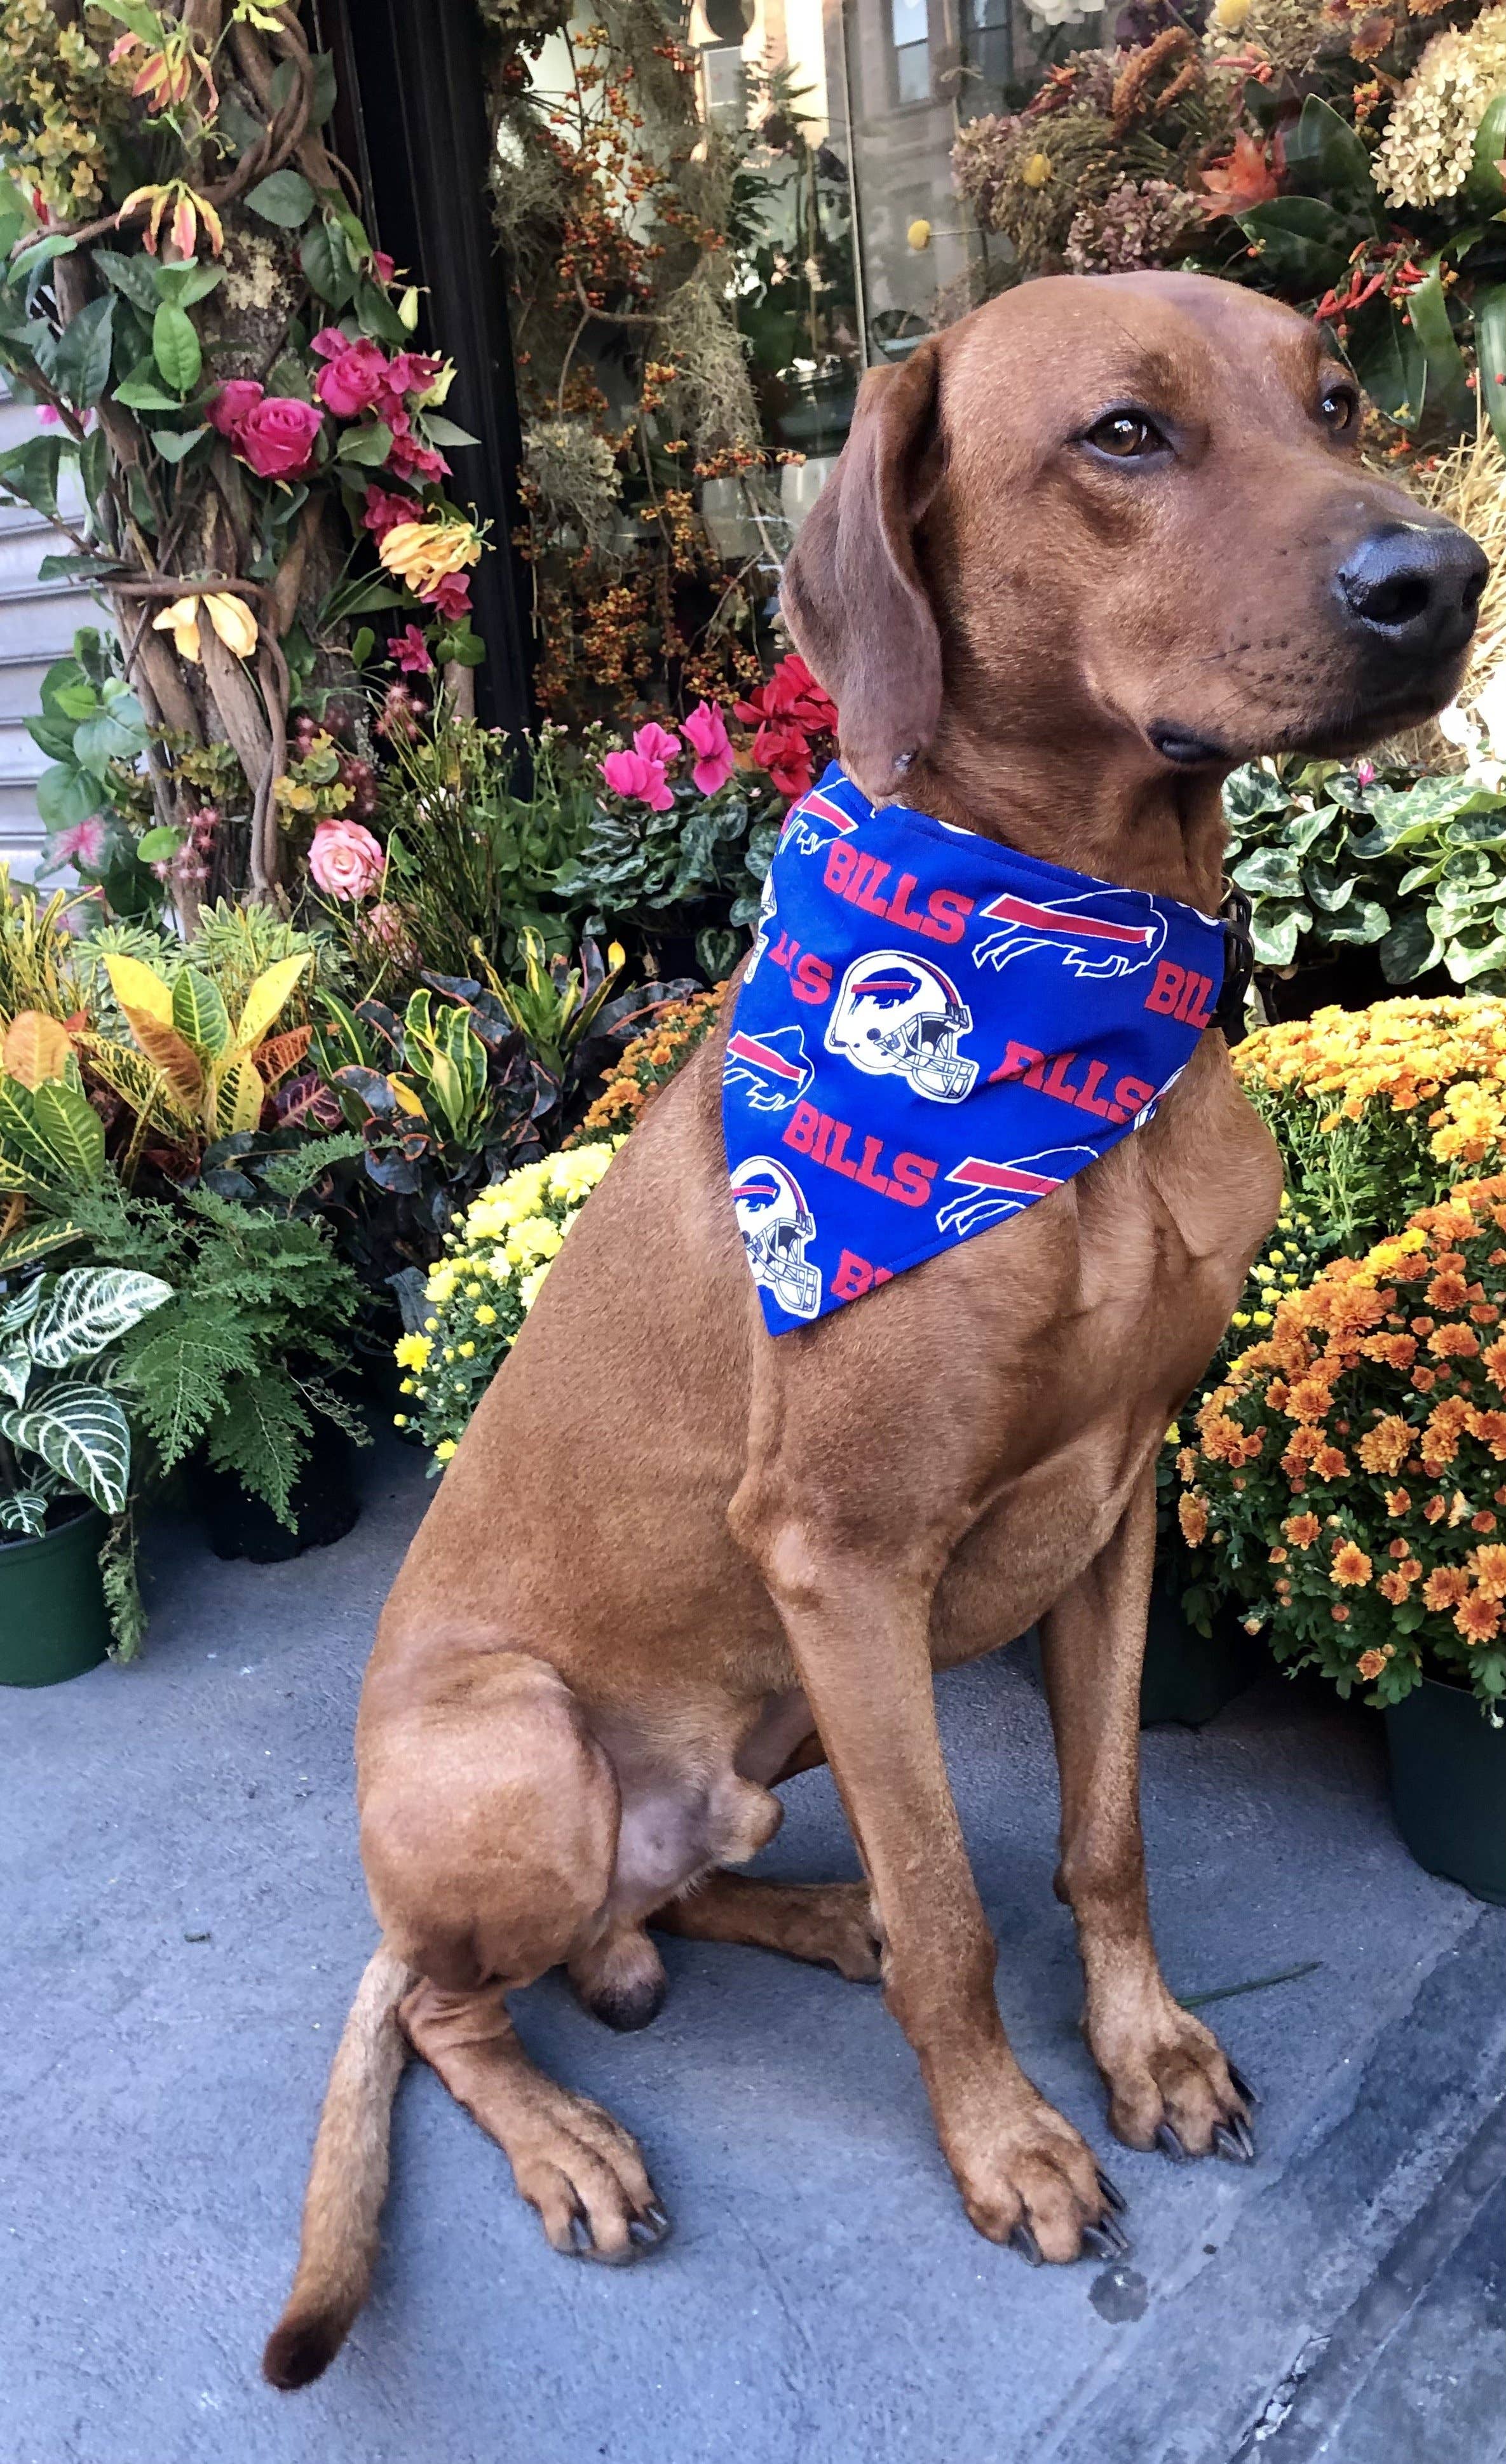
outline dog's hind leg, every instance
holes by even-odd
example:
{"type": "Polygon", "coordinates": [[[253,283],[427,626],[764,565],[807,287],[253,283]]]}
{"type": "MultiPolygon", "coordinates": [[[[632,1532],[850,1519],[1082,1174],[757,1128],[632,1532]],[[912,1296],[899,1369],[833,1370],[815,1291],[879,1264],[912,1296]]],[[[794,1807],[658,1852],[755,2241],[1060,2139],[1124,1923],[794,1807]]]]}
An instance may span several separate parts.
{"type": "Polygon", "coordinates": [[[656,1929],[691,1938],[763,1947],[807,1962],[831,1965],[852,1981],[875,1982],[879,1976],[883,1941],[867,1883],[776,1883],[719,1870],[655,1911],[650,1921],[656,1929]]]}
{"type": "Polygon", "coordinates": [[[1107,1547],[1041,1622],[1042,1657],[1060,1770],[1062,1816],[1057,1892],[1073,1908],[1086,1981],[1085,2033],[1110,2092],[1110,2125],[1128,2145],[1180,2156],[1215,2153],[1243,2162],[1252,2153],[1244,2098],[1210,2030],[1176,2002],[1163,1979],[1150,1930],[1140,1813],[1138,1742],[1141,1679],[1154,1543],[1154,1472],[1147,1474],[1107,1547]]]}

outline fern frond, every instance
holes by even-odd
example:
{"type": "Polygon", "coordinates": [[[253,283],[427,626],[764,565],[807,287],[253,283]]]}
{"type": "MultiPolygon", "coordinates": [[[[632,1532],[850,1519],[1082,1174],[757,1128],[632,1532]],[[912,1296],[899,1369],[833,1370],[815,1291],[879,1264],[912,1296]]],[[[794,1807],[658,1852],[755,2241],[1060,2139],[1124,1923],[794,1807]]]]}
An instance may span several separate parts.
{"type": "Polygon", "coordinates": [[[265,1367],[256,1375],[234,1376],[224,1385],[222,1412],[210,1433],[206,1446],[211,1463],[234,1475],[246,1490],[261,1499],[289,1529],[297,1528],[290,1505],[291,1489],[310,1451],[312,1427],[303,1398],[291,1378],[280,1368],[265,1367]]]}
{"type": "Polygon", "coordinates": [[[101,1579],[112,1634],[111,1657],[118,1662],[128,1662],[136,1657],[144,1638],[146,1619],[139,1583],[133,1501],[111,1521],[100,1553],[101,1579]]]}

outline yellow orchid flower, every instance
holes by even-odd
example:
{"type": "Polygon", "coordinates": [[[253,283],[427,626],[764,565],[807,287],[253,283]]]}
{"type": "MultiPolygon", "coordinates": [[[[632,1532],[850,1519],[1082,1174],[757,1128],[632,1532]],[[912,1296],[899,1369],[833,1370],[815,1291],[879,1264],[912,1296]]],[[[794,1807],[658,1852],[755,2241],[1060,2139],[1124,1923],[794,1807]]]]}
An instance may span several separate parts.
{"type": "Polygon", "coordinates": [[[245,602],[233,594],[225,592],[206,592],[203,598],[204,606],[220,640],[238,657],[248,658],[255,651],[258,639],[258,626],[255,616],[245,602]]]}
{"type": "Polygon", "coordinates": [[[382,565],[399,576],[417,596],[432,588],[441,579],[479,561],[480,539],[472,525],[459,521],[410,522],[397,523],[383,539],[379,551],[382,565]]]}
{"type": "Polygon", "coordinates": [[[153,621],[153,629],[172,632],[175,649],[180,657],[190,663],[198,663],[202,657],[198,619],[198,598],[194,595],[185,595],[163,609],[153,621]]]}

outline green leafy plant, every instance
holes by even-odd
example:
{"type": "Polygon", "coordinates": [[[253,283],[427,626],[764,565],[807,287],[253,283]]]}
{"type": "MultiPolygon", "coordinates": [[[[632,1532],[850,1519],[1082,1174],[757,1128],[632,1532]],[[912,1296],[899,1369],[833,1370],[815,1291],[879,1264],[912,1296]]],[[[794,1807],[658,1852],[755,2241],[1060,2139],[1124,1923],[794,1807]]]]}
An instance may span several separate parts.
{"type": "Polygon", "coordinates": [[[634,934],[652,950],[670,934],[693,935],[698,964],[713,982],[729,972],[745,946],[745,930],[756,921],[763,879],[777,845],[785,803],[768,784],[739,771],[718,793],[706,798],[687,779],[673,784],[670,807],[658,812],[645,803],[613,798],[597,805],[578,853],[556,874],[556,891],[587,935],[634,934]]]}
{"type": "Polygon", "coordinates": [[[1441,965],[1455,982],[1491,992],[1506,989],[1506,791],[1474,773],[1431,776],[1403,769],[1380,775],[1333,763],[1280,759],[1254,764],[1233,773],[1225,787],[1231,878],[1251,899],[1251,935],[1257,965],[1281,970],[1329,957],[1341,949],[1374,946],[1385,981],[1405,985],[1441,965]]]}
{"type": "Polygon", "coordinates": [[[45,1530],[50,1507],[68,1495],[81,1496],[111,1517],[122,1513],[131,1483],[131,1424],[113,1385],[122,1339],[172,1298],[172,1286],[154,1274],[117,1267],[78,1267],[34,1276],[0,1302],[0,1529],[33,1536],[45,1530]]]}

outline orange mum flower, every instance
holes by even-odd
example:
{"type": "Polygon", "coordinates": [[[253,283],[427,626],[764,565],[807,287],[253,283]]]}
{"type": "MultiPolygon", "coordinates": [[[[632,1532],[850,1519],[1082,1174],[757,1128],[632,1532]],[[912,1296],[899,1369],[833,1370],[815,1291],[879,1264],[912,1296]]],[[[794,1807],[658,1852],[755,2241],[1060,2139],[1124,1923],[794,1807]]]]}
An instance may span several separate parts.
{"type": "Polygon", "coordinates": [[[1198,1548],[1206,1537],[1208,1525],[1208,1511],[1206,1500],[1194,1493],[1185,1493],[1179,1502],[1178,1516],[1183,1535],[1189,1547],[1198,1548]]]}
{"type": "Polygon", "coordinates": [[[1425,1503],[1423,1509],[1425,1519],[1430,1524],[1436,1524],[1448,1510],[1446,1500],[1440,1496],[1433,1496],[1425,1503]]]}
{"type": "Polygon", "coordinates": [[[1336,1551],[1330,1569],[1332,1579],[1338,1584],[1348,1587],[1363,1586],[1370,1581],[1373,1571],[1372,1559],[1352,1541],[1346,1541],[1336,1551]]]}
{"type": "Polygon", "coordinates": [[[1502,1611],[1498,1603],[1480,1593],[1474,1593],[1456,1609],[1453,1621],[1458,1631],[1472,1643],[1493,1639],[1499,1630],[1502,1611]]]}
{"type": "Polygon", "coordinates": [[[1468,1596],[1471,1588],[1466,1574],[1461,1569],[1453,1567],[1438,1567],[1427,1579],[1423,1595],[1426,1605],[1430,1609],[1441,1610],[1455,1606],[1468,1596]]]}
{"type": "MultiPolygon", "coordinates": [[[[1380,1579],[1378,1587],[1383,1595],[1392,1604],[1401,1606],[1410,1595],[1411,1586],[1404,1577],[1400,1570],[1385,1573],[1380,1579]]],[[[1365,1672],[1362,1662],[1362,1673],[1379,1674],[1379,1670],[1365,1672]]],[[[1371,1654],[1372,1658],[1380,1659],[1380,1654],[1371,1654]]]]}
{"type": "Polygon", "coordinates": [[[1288,1518],[1282,1525],[1283,1534],[1292,1544],[1305,1550],[1318,1538],[1321,1529],[1318,1516],[1309,1511],[1288,1518]]]}
{"type": "Polygon", "coordinates": [[[1430,1304],[1440,1309],[1458,1309],[1464,1307],[1469,1296],[1467,1285],[1462,1275],[1451,1267],[1451,1271],[1439,1271],[1427,1287],[1426,1297],[1430,1304]]]}
{"type": "Polygon", "coordinates": [[[1499,1338],[1486,1349],[1482,1355],[1483,1363],[1493,1382],[1499,1388],[1506,1390],[1506,1338],[1499,1338]]]}
{"type": "Polygon", "coordinates": [[[1506,1598],[1506,1544],[1489,1543],[1475,1549],[1468,1561],[1469,1570],[1474,1575],[1480,1591],[1486,1597],[1495,1599],[1506,1598]]]}
{"type": "Polygon", "coordinates": [[[1385,1661],[1383,1652],[1372,1649],[1362,1654],[1357,1663],[1358,1672],[1365,1681],[1372,1682],[1384,1670],[1385,1661]]]}
{"type": "Polygon", "coordinates": [[[1395,1474],[1406,1457],[1411,1441],[1411,1431],[1408,1423],[1396,1415],[1387,1415],[1361,1441],[1357,1449],[1362,1465],[1372,1473],[1395,1474]]]}
{"type": "Polygon", "coordinates": [[[1334,1621],[1341,1623],[1349,1620],[1350,1611],[1346,1604],[1335,1604],[1331,1610],[1331,1616],[1334,1621]]]}
{"type": "Polygon", "coordinates": [[[1340,1450],[1331,1445],[1323,1445],[1314,1458],[1312,1467],[1315,1477],[1326,1483],[1332,1483],[1347,1476],[1349,1468],[1348,1462],[1340,1450]]]}
{"type": "Polygon", "coordinates": [[[1496,1529],[1496,1516],[1489,1509],[1481,1509],[1471,1518],[1471,1529],[1483,1534],[1488,1534],[1496,1529]]]}
{"type": "Polygon", "coordinates": [[[1477,1357],[1480,1351],[1479,1339],[1469,1327],[1461,1324],[1442,1326],[1429,1339],[1428,1349],[1436,1357],[1477,1357]]]}
{"type": "Polygon", "coordinates": [[[1385,1491],[1385,1503],[1388,1515],[1395,1517],[1405,1514],[1409,1508],[1410,1503],[1409,1493],[1404,1488],[1385,1491]]]}

